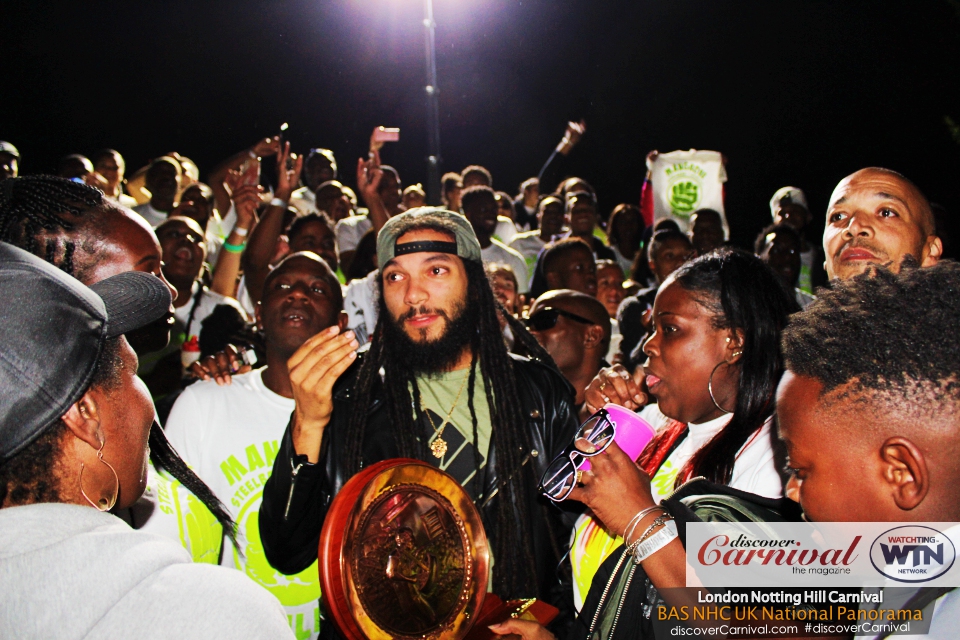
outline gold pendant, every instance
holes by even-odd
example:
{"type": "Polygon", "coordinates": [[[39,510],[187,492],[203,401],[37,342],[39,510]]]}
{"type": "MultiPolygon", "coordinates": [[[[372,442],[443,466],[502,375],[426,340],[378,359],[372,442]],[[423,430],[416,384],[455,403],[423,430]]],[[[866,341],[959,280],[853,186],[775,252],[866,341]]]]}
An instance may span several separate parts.
{"type": "Polygon", "coordinates": [[[431,443],[430,448],[432,453],[436,458],[441,459],[443,458],[446,452],[448,447],[446,442],[439,436],[431,443]]]}

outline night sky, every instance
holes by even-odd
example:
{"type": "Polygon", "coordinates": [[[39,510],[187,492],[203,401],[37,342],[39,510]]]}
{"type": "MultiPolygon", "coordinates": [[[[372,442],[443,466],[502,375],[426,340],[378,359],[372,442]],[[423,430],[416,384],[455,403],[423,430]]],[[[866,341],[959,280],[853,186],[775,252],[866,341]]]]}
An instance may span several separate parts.
{"type": "MultiPolygon", "coordinates": [[[[647,150],[716,149],[728,156],[727,213],[736,243],[746,247],[769,218],[767,202],[776,188],[790,184],[806,189],[818,226],[833,186],[845,175],[863,166],[882,165],[903,172],[952,213],[960,211],[960,149],[944,119],[960,122],[960,3],[943,0],[852,2],[585,0],[435,0],[443,170],[479,163],[492,170],[496,188],[515,193],[520,180],[535,174],[561,136],[567,119],[586,119],[589,131],[571,157],[570,168],[596,186],[604,214],[620,201],[638,201],[647,150]]],[[[322,145],[335,150],[345,182],[353,185],[356,159],[365,152],[370,130],[377,125],[401,127],[401,142],[384,149],[384,161],[397,167],[405,183],[426,181],[423,8],[420,0],[206,1],[185,2],[4,2],[1,46],[4,98],[0,103],[0,138],[14,142],[23,154],[21,173],[53,172],[58,156],[113,146],[126,156],[129,171],[172,149],[196,160],[203,174],[219,160],[272,133],[286,120],[294,151],[322,145]]]]}

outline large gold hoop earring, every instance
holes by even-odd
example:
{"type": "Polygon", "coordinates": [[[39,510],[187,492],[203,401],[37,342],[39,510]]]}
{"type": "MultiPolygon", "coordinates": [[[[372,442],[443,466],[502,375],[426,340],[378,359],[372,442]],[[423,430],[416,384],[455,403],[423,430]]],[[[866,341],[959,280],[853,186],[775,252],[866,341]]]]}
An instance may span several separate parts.
{"type": "Polygon", "coordinates": [[[115,486],[111,496],[107,497],[102,496],[95,502],[88,496],[83,487],[82,480],[83,471],[85,466],[82,461],[79,478],[79,484],[80,492],[90,505],[102,512],[108,511],[114,507],[118,498],[119,490],[119,479],[114,467],[103,459],[102,451],[106,441],[102,441],[99,449],[97,453],[98,460],[109,468],[114,477],[115,486]]]}
{"type": "MultiPolygon", "coordinates": [[[[716,408],[725,414],[730,414],[734,412],[725,409],[716,400],[712,387],[712,378],[716,371],[720,366],[732,364],[732,361],[724,360],[717,364],[712,371],[708,380],[708,392],[716,408]]],[[[731,357],[735,358],[740,355],[742,355],[742,351],[738,351],[733,353],[731,357]]]]}

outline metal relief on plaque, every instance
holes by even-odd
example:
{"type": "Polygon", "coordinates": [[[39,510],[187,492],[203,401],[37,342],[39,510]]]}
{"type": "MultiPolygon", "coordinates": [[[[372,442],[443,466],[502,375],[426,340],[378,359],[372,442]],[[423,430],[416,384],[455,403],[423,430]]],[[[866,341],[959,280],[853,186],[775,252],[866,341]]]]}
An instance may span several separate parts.
{"type": "Polygon", "coordinates": [[[469,597],[472,575],[470,543],[462,522],[451,504],[440,494],[422,485],[400,484],[391,487],[372,502],[362,515],[357,527],[352,561],[357,594],[366,613],[383,630],[397,636],[421,636],[433,633],[452,623],[469,597]]]}

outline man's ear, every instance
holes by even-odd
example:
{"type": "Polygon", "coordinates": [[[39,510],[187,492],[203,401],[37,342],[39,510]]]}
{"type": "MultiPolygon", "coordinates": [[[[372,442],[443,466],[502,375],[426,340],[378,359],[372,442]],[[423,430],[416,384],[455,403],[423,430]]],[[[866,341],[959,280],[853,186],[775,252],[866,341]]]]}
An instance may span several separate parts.
{"type": "Polygon", "coordinates": [[[595,349],[602,343],[604,336],[604,329],[599,325],[589,325],[584,332],[584,347],[587,349],[595,349]]]}
{"type": "Polygon", "coordinates": [[[930,480],[926,462],[922,452],[908,439],[897,436],[884,441],[880,449],[880,456],[882,467],[882,478],[887,484],[894,501],[901,510],[909,511],[920,505],[929,491],[930,480]]]}
{"type": "Polygon", "coordinates": [[[349,317],[347,313],[343,311],[340,311],[337,321],[339,332],[342,333],[348,327],[349,317]]]}
{"type": "Polygon", "coordinates": [[[95,450],[99,450],[103,443],[102,439],[101,424],[97,402],[89,389],[81,398],[69,408],[62,418],[68,429],[75,437],[91,446],[95,450]]]}
{"type": "Polygon", "coordinates": [[[555,272],[545,272],[545,278],[549,287],[553,289],[561,288],[559,280],[559,274],[555,272]]]}
{"type": "Polygon", "coordinates": [[[932,235],[927,238],[926,248],[927,254],[923,259],[921,265],[923,267],[929,267],[934,265],[940,260],[943,250],[942,241],[938,236],[932,235]]]}

